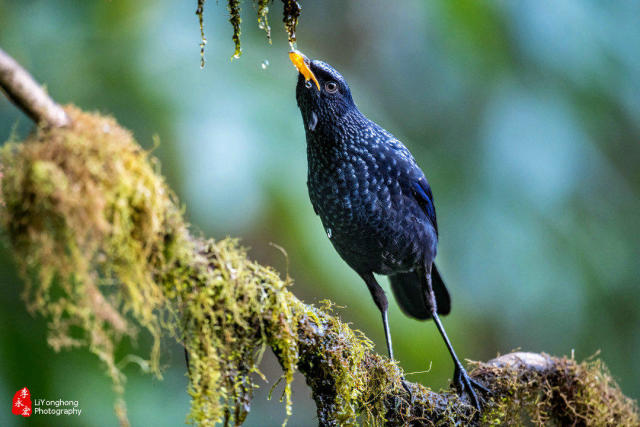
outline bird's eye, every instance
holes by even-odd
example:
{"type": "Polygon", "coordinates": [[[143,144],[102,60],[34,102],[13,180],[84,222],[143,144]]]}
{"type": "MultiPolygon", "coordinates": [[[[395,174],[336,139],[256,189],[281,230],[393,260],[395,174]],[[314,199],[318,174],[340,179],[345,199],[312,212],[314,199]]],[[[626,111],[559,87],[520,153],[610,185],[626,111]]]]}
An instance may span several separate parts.
{"type": "Polygon", "coordinates": [[[327,92],[332,94],[337,92],[338,91],[338,87],[337,83],[333,81],[330,81],[325,84],[325,88],[327,92]]]}

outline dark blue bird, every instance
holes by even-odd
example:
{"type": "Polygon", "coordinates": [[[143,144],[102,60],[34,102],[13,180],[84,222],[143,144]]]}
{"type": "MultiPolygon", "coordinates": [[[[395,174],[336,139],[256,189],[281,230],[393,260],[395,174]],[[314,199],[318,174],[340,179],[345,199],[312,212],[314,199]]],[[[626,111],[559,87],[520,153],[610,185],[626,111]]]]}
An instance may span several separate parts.
{"type": "Polygon", "coordinates": [[[314,210],[319,215],[329,238],[339,255],[362,277],[382,315],[389,357],[394,359],[387,315],[388,303],[385,293],[374,277],[375,273],[389,276],[392,290],[399,305],[406,315],[422,320],[433,318],[446,344],[455,365],[453,380],[458,390],[467,394],[475,407],[480,408],[480,402],[474,389],[487,390],[470,378],[455,353],[438,316],[448,314],[451,306],[449,294],[434,263],[437,251],[438,231],[432,193],[426,177],[407,148],[390,133],[364,116],[355,105],[349,88],[343,77],[331,66],[319,60],[311,61],[297,51],[289,54],[299,73],[296,96],[306,132],[308,163],[308,190],[314,210]]]}

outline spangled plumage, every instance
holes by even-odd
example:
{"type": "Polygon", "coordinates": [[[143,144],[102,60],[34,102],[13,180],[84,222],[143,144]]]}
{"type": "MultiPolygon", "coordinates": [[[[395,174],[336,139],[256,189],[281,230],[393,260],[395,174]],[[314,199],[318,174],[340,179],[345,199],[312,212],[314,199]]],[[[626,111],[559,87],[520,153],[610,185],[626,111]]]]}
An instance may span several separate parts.
{"type": "MultiPolygon", "coordinates": [[[[308,188],[311,202],[336,250],[353,269],[360,273],[370,272],[388,275],[413,272],[416,268],[431,264],[437,252],[438,231],[432,193],[426,177],[407,148],[391,134],[364,116],[353,103],[348,87],[340,75],[326,64],[319,61],[313,61],[310,68],[321,82],[330,79],[341,83],[344,99],[336,106],[322,103],[322,92],[307,89],[303,75],[299,77],[297,96],[306,130],[308,163],[308,188]]],[[[440,281],[443,292],[439,293],[438,307],[450,307],[450,302],[444,284],[440,281]]],[[[422,293],[421,280],[405,280],[405,287],[419,287],[409,290],[409,294],[422,293]]],[[[405,312],[412,315],[405,305],[414,303],[399,296],[398,301],[405,312]]],[[[408,275],[404,274],[395,279],[396,284],[408,275]]],[[[423,314],[415,317],[424,319],[430,317],[423,314]]]]}
{"type": "Polygon", "coordinates": [[[313,208],[320,218],[328,236],[340,256],[362,277],[382,315],[389,354],[392,359],[393,354],[387,316],[387,298],[372,273],[389,275],[393,292],[402,310],[408,315],[418,319],[433,318],[448,347],[455,364],[454,381],[458,387],[468,393],[475,406],[479,408],[479,402],[473,388],[483,388],[470,379],[456,356],[437,315],[450,312],[449,294],[433,262],[437,254],[438,233],[435,209],[431,189],[424,174],[407,148],[390,133],[364,116],[355,105],[349,88],[342,76],[328,64],[320,61],[310,61],[300,53],[292,52],[292,60],[300,72],[295,95],[302,115],[306,132],[308,163],[308,189],[313,208]]]}

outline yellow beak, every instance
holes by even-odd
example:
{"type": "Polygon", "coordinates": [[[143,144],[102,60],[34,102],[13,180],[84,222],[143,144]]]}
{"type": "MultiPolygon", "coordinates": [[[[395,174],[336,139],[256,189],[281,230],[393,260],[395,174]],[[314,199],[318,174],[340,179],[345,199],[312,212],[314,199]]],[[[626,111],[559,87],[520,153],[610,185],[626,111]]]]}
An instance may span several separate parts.
{"type": "Polygon", "coordinates": [[[296,50],[292,50],[289,54],[290,59],[299,72],[302,74],[306,81],[312,80],[320,92],[320,86],[315,76],[309,67],[310,60],[303,54],[296,50]]]}

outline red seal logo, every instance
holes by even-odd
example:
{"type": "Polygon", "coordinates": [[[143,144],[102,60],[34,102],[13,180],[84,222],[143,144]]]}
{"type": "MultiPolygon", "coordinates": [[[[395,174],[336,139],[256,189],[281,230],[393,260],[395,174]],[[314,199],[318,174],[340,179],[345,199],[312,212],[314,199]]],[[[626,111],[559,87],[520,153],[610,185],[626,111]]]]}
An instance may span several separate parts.
{"type": "Polygon", "coordinates": [[[25,387],[17,391],[14,395],[12,406],[12,413],[16,415],[20,415],[24,417],[30,417],[32,410],[32,403],[30,398],[30,394],[29,389],[25,387]]]}

